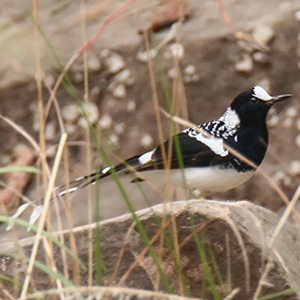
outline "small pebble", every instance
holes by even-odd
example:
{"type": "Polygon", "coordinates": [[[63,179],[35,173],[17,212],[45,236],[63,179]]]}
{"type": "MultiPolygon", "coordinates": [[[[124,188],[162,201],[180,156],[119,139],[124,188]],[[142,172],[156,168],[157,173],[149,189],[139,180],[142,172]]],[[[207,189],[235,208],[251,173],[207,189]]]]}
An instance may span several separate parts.
{"type": "Polygon", "coordinates": [[[300,161],[296,160],[295,160],[291,162],[290,167],[290,171],[292,175],[296,176],[300,175],[300,161]]]}
{"type": "Polygon", "coordinates": [[[62,116],[65,121],[70,122],[75,122],[76,120],[79,116],[81,112],[79,106],[75,104],[71,104],[64,106],[61,110],[62,116]]]}
{"type": "Polygon", "coordinates": [[[253,62],[250,56],[245,54],[244,54],[239,62],[236,63],[235,68],[236,71],[244,73],[248,73],[252,71],[253,69],[253,62]]]}
{"type": "Polygon", "coordinates": [[[125,68],[125,62],[123,58],[120,55],[116,54],[112,54],[112,55],[106,58],[106,63],[108,70],[111,74],[115,74],[119,72],[123,69],[125,68]]]}
{"type": "Polygon", "coordinates": [[[169,78],[174,79],[175,78],[177,74],[177,70],[175,68],[171,68],[168,72],[167,74],[169,78]]]}
{"type": "Polygon", "coordinates": [[[33,125],[32,126],[34,131],[37,132],[39,132],[40,128],[39,119],[35,117],[34,116],[33,125]]]}
{"type": "Polygon", "coordinates": [[[151,49],[149,52],[145,51],[139,51],[136,56],[137,60],[143,63],[146,63],[148,61],[148,57],[153,58],[155,57],[156,53],[154,49],[151,49]]]}
{"type": "Polygon", "coordinates": [[[189,64],[186,68],[185,66],[183,73],[186,75],[191,75],[195,74],[196,70],[195,66],[190,64],[190,66],[189,64]]]}
{"type": "Polygon", "coordinates": [[[70,123],[66,123],[65,125],[65,129],[67,134],[70,135],[75,133],[77,129],[75,128],[77,128],[76,125],[70,123]]]}
{"type": "Polygon", "coordinates": [[[200,78],[199,75],[195,74],[191,75],[186,75],[183,77],[183,81],[186,83],[190,83],[192,82],[194,83],[199,82],[200,78]]]}
{"type": "Polygon", "coordinates": [[[131,86],[134,82],[135,81],[132,75],[132,74],[129,69],[124,69],[124,70],[117,74],[114,78],[115,81],[119,83],[122,83],[128,86],[131,86]]]}
{"type": "Polygon", "coordinates": [[[127,92],[126,91],[125,85],[124,84],[120,84],[118,85],[114,88],[113,88],[112,92],[113,96],[114,96],[118,99],[122,99],[126,97],[127,92]]]}
{"type": "Polygon", "coordinates": [[[120,83],[124,83],[131,77],[131,73],[129,69],[125,69],[123,70],[114,77],[114,80],[120,83]]]}
{"type": "Polygon", "coordinates": [[[90,96],[93,101],[97,100],[98,96],[100,95],[101,89],[99,86],[94,86],[90,91],[90,96]]]}
{"type": "Polygon", "coordinates": [[[153,145],[154,141],[152,137],[148,134],[144,134],[141,139],[140,143],[143,147],[148,149],[149,147],[153,145]]]}
{"type": "Polygon", "coordinates": [[[273,115],[267,122],[269,127],[273,127],[277,126],[279,122],[279,118],[278,115],[273,115]]]}
{"type": "Polygon", "coordinates": [[[119,142],[119,139],[117,135],[115,134],[111,134],[109,140],[110,138],[110,142],[115,145],[118,146],[119,142]]]}
{"type": "Polygon", "coordinates": [[[101,58],[107,58],[110,54],[110,50],[108,49],[103,49],[100,53],[101,58]]]}
{"type": "Polygon", "coordinates": [[[85,129],[88,129],[89,124],[88,124],[87,120],[83,117],[80,117],[78,121],[78,126],[85,129]]]}
{"type": "Polygon", "coordinates": [[[83,81],[83,74],[81,73],[74,73],[73,75],[73,79],[75,83],[82,83],[83,81]]]}
{"type": "Polygon", "coordinates": [[[253,50],[253,48],[250,43],[244,40],[239,40],[241,39],[237,40],[237,45],[242,51],[243,49],[243,52],[251,53],[253,50]]]}
{"type": "Polygon", "coordinates": [[[253,37],[259,44],[263,45],[267,45],[273,38],[275,34],[275,32],[273,28],[268,24],[264,23],[260,23],[256,25],[253,32],[253,37]]]}
{"type": "Polygon", "coordinates": [[[268,57],[265,53],[261,52],[258,51],[258,52],[253,53],[252,57],[254,61],[261,64],[265,64],[269,62],[269,58],[268,57]]]}
{"type": "Polygon", "coordinates": [[[87,63],[88,67],[89,70],[97,72],[98,70],[99,72],[101,68],[101,64],[99,59],[95,56],[90,56],[88,59],[87,63]]]}
{"type": "Polygon", "coordinates": [[[288,176],[285,172],[281,171],[278,171],[273,177],[273,181],[274,179],[275,183],[279,184],[283,183],[284,185],[288,187],[292,184],[292,180],[290,176],[288,176]]]}
{"type": "Polygon", "coordinates": [[[112,121],[113,123],[111,116],[107,114],[105,114],[100,118],[99,123],[100,127],[104,129],[108,129],[109,128],[112,126],[112,121]]]}
{"type": "Polygon", "coordinates": [[[179,60],[183,58],[184,56],[184,48],[181,44],[177,43],[174,43],[174,44],[170,46],[170,50],[172,54],[173,57],[179,59],[179,60]]]}
{"type": "Polygon", "coordinates": [[[293,107],[289,107],[286,111],[286,113],[285,113],[287,117],[294,118],[296,115],[297,117],[297,109],[293,107]]]}
{"type": "Polygon", "coordinates": [[[45,127],[45,137],[46,141],[51,141],[55,140],[55,139],[57,135],[57,127],[55,122],[49,122],[51,123],[47,123],[45,127]]]}
{"type": "Polygon", "coordinates": [[[117,135],[120,135],[124,133],[125,129],[125,124],[123,123],[119,123],[114,126],[114,130],[117,135]]]}
{"type": "Polygon", "coordinates": [[[55,77],[51,74],[47,74],[45,78],[45,81],[48,86],[53,87],[55,83],[55,77]]]}
{"type": "Polygon", "coordinates": [[[136,102],[132,100],[130,100],[127,104],[127,112],[134,112],[136,109],[136,102]]]}
{"type": "Polygon", "coordinates": [[[98,108],[96,104],[92,102],[86,102],[83,104],[83,108],[85,112],[88,116],[90,122],[93,123],[97,121],[98,121],[99,117],[99,112],[98,108]]]}

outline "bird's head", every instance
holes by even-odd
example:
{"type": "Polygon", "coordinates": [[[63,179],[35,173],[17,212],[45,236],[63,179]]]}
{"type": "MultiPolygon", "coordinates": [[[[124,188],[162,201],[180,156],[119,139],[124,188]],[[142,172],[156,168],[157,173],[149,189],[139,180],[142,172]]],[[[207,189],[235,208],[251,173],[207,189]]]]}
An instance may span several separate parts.
{"type": "Polygon", "coordinates": [[[231,107],[238,115],[241,120],[254,120],[258,121],[258,119],[265,120],[268,112],[271,107],[276,103],[287,99],[293,96],[291,94],[287,94],[275,96],[270,96],[261,86],[255,86],[251,89],[243,92],[236,97],[232,102],[231,107]]]}

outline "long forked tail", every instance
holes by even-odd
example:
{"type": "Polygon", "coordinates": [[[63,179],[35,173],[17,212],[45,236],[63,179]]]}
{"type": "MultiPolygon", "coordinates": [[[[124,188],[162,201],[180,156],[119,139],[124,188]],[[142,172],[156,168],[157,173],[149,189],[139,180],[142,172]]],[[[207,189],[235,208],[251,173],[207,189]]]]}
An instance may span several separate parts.
{"type": "MultiPolygon", "coordinates": [[[[97,182],[102,179],[110,176],[115,173],[119,175],[126,173],[135,172],[141,165],[138,155],[127,160],[123,163],[111,167],[107,167],[98,172],[95,172],[89,175],[76,178],[75,180],[66,185],[57,186],[53,192],[59,197],[69,194],[73,194],[91,184],[95,184],[97,182]]],[[[37,204],[37,201],[30,203],[25,203],[19,206],[16,212],[11,217],[16,219],[20,217],[25,211],[31,208],[32,210],[29,217],[29,224],[35,224],[39,218],[43,210],[43,204],[37,204]]],[[[8,224],[6,230],[12,230],[14,221],[8,224]]]]}

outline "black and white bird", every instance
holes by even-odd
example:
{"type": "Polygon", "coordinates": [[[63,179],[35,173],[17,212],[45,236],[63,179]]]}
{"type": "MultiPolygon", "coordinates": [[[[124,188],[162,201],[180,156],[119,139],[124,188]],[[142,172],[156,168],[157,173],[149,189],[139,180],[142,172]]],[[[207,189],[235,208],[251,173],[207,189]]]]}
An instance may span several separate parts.
{"type": "MultiPolygon", "coordinates": [[[[203,195],[218,192],[225,192],[242,184],[250,178],[265,156],[268,144],[268,132],[266,122],[268,112],[275,103],[291,98],[291,94],[271,96],[261,87],[255,86],[251,89],[243,92],[237,96],[223,114],[218,118],[209,122],[203,123],[194,128],[189,128],[176,135],[171,139],[167,140],[161,145],[150,151],[131,158],[120,164],[113,167],[106,167],[100,172],[79,178],[71,183],[68,189],[58,188],[59,196],[75,192],[90,184],[111,176],[114,172],[121,176],[130,173],[132,177],[129,184],[148,181],[156,187],[163,187],[167,179],[174,186],[182,186],[184,180],[184,186],[191,190],[196,189],[203,195]],[[171,154],[168,174],[166,172],[163,151],[171,154]]],[[[31,222],[35,220],[37,214],[33,214],[31,222]]],[[[22,211],[21,206],[17,215],[22,211]]]]}

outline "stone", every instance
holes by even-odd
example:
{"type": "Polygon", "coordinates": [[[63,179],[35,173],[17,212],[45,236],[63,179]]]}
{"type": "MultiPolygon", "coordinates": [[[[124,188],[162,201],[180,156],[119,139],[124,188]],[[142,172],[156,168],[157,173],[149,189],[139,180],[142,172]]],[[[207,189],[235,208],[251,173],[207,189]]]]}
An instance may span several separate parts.
{"type": "Polygon", "coordinates": [[[112,54],[112,55],[107,57],[106,60],[105,60],[108,71],[112,74],[115,74],[119,72],[123,69],[124,69],[126,65],[125,66],[125,62],[123,58],[123,57],[118,54],[112,54]]]}
{"type": "Polygon", "coordinates": [[[113,122],[111,116],[109,114],[105,114],[100,118],[99,122],[99,126],[104,129],[107,129],[111,127],[113,122]]]}
{"type": "Polygon", "coordinates": [[[252,71],[253,69],[253,62],[251,58],[248,54],[243,54],[245,55],[242,55],[241,59],[236,63],[235,67],[236,71],[243,73],[248,73],[252,71]]]}
{"type": "Polygon", "coordinates": [[[275,36],[275,32],[273,28],[266,22],[261,23],[260,21],[255,27],[253,31],[253,37],[255,40],[255,41],[264,46],[268,44],[274,37],[275,36]]]}
{"type": "MultiPolygon", "coordinates": [[[[199,288],[208,280],[203,269],[208,267],[214,279],[214,283],[221,299],[225,299],[230,293],[236,294],[236,299],[253,299],[254,295],[261,297],[299,287],[300,278],[300,236],[298,227],[286,222],[274,239],[274,234],[280,218],[268,210],[246,201],[232,202],[225,202],[209,200],[191,200],[162,204],[135,212],[147,237],[151,240],[152,250],[156,255],[159,264],[172,288],[172,294],[180,294],[178,282],[178,266],[174,257],[176,251],[166,243],[160,243],[163,229],[165,239],[174,242],[174,229],[176,229],[177,244],[180,250],[180,262],[182,273],[189,287],[189,297],[199,297],[199,288]],[[200,257],[204,252],[206,257],[204,264],[200,257]],[[230,276],[230,282],[227,286],[228,276],[230,276]]],[[[93,224],[73,229],[73,236],[76,242],[78,258],[87,266],[91,236],[98,237],[100,228],[101,256],[106,268],[103,279],[110,287],[105,288],[105,295],[110,295],[110,289],[115,285],[130,288],[132,294],[143,292],[146,296],[150,291],[156,290],[157,278],[157,269],[141,235],[130,214],[93,224]],[[117,270],[114,284],[110,284],[110,279],[118,263],[120,267],[117,270]]],[[[25,273],[19,271],[23,261],[5,254],[0,257],[2,276],[14,279],[17,271],[20,283],[24,280],[25,273]]],[[[6,252],[13,251],[16,255],[20,250],[24,258],[30,256],[36,237],[30,237],[19,241],[18,247],[14,247],[16,242],[1,244],[1,250],[6,252]]],[[[52,286],[52,282],[48,274],[34,267],[32,274],[36,290],[48,291],[52,286]]],[[[53,257],[58,273],[64,273],[61,255],[61,249],[53,243],[53,257]]],[[[42,245],[38,250],[36,260],[45,264],[45,251],[42,245]]],[[[280,296],[281,300],[298,300],[300,295],[295,293],[280,296]]],[[[214,299],[212,291],[209,286],[205,288],[205,299],[214,299]]],[[[64,244],[70,248],[70,234],[64,231],[64,244]]],[[[81,270],[81,282],[87,281],[87,271],[81,270]]],[[[74,262],[65,266],[70,274],[74,268],[74,262]]],[[[168,290],[161,280],[160,285],[160,293],[168,290]]],[[[73,288],[69,295],[81,295],[80,291],[73,288]]],[[[6,291],[12,292],[14,285],[6,285],[6,291]]],[[[31,297],[36,297],[33,290],[31,297]]]]}
{"type": "Polygon", "coordinates": [[[101,65],[100,61],[96,56],[92,55],[88,57],[87,63],[88,69],[95,72],[99,72],[101,69],[101,65]]]}
{"type": "Polygon", "coordinates": [[[147,63],[148,59],[148,57],[153,58],[155,57],[156,53],[154,49],[150,49],[149,52],[145,51],[139,51],[136,56],[136,57],[138,61],[143,63],[147,63]]]}
{"type": "Polygon", "coordinates": [[[81,114],[79,106],[76,104],[67,104],[69,105],[65,105],[61,110],[62,115],[63,119],[67,122],[75,122],[81,114]]]}
{"type": "Polygon", "coordinates": [[[127,92],[124,84],[118,84],[118,85],[112,88],[112,92],[113,96],[117,98],[118,99],[122,99],[126,97],[127,92]]]}
{"type": "Polygon", "coordinates": [[[153,145],[154,141],[152,137],[153,136],[151,136],[148,134],[144,134],[141,139],[140,142],[141,145],[146,149],[147,149],[151,146],[153,145]]]}

